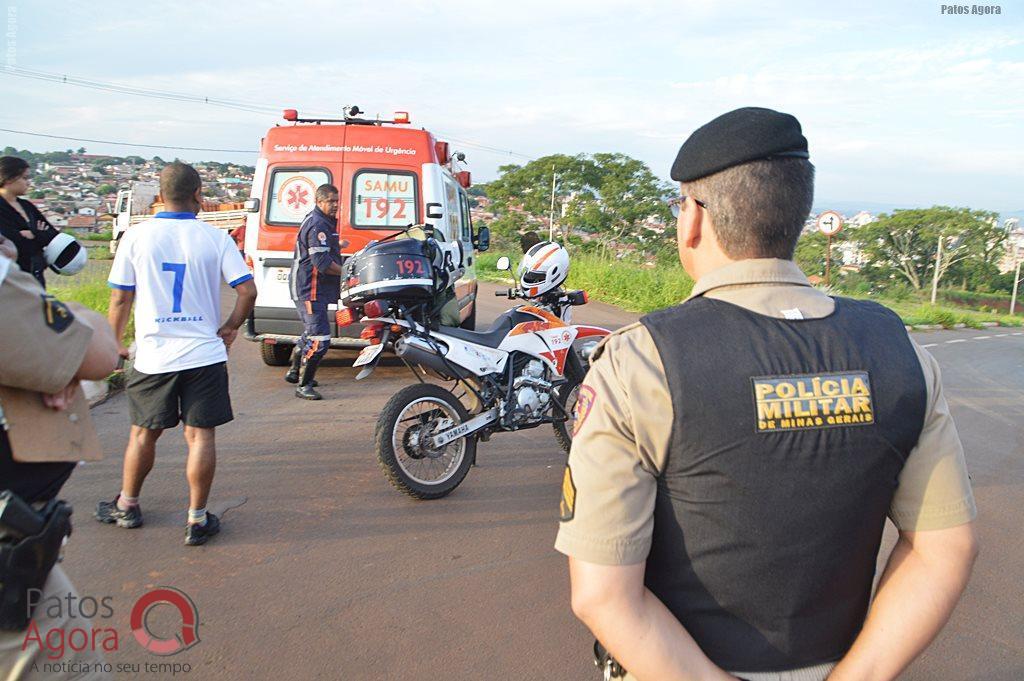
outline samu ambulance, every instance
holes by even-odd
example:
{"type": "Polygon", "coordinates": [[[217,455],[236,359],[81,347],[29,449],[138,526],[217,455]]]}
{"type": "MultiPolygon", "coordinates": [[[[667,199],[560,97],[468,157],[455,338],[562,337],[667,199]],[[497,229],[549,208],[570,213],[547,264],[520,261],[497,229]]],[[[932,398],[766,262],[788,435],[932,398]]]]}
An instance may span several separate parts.
{"type": "MultiPolygon", "coordinates": [[[[293,124],[274,126],[263,139],[248,203],[244,253],[256,281],[258,296],[246,329],[246,338],[260,343],[262,358],[269,365],[285,365],[303,329],[290,294],[288,281],[298,228],[314,205],[315,188],[328,182],[338,189],[340,210],[338,229],[340,240],[349,240],[343,258],[409,224],[433,224],[436,239],[461,242],[466,274],[454,285],[463,327],[475,326],[477,285],[474,262],[477,250],[486,250],[489,235],[474,232],[466,190],[470,185],[470,172],[454,172],[447,142],[439,141],[427,130],[410,128],[408,113],[398,112],[391,121],[356,118],[361,112],[353,106],[342,119],[301,119],[295,110],[285,110],[283,118],[293,124]]],[[[332,347],[361,347],[367,343],[359,338],[360,325],[338,327],[331,316],[332,347]]]]}

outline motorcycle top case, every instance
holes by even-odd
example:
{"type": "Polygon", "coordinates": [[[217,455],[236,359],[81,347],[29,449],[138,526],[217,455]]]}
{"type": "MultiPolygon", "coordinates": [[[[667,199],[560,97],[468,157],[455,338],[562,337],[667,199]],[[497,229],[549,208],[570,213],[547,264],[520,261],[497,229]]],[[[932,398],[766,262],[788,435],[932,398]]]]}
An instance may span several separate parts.
{"type": "Polygon", "coordinates": [[[348,307],[357,307],[373,300],[383,299],[408,303],[417,303],[431,300],[435,292],[435,281],[430,242],[408,238],[372,244],[350,258],[346,263],[344,287],[341,293],[341,303],[348,307]]]}

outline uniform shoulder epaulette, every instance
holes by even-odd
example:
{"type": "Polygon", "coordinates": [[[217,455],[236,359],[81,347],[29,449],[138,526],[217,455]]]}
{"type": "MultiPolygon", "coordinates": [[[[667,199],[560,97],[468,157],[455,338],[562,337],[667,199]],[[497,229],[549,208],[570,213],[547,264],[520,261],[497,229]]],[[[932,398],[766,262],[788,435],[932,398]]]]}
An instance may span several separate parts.
{"type": "Polygon", "coordinates": [[[611,338],[623,335],[643,325],[639,322],[634,322],[613,331],[607,336],[602,339],[595,348],[591,356],[591,361],[598,359],[600,357],[611,338]]]}

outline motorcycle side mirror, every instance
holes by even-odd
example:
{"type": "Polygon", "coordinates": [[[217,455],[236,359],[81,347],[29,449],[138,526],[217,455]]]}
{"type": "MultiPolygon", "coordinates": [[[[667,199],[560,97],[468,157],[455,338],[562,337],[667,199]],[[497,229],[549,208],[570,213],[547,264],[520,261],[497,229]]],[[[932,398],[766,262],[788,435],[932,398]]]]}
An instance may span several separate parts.
{"type": "Polygon", "coordinates": [[[511,265],[510,258],[506,256],[502,256],[497,260],[496,267],[497,271],[511,271],[511,265]]]}

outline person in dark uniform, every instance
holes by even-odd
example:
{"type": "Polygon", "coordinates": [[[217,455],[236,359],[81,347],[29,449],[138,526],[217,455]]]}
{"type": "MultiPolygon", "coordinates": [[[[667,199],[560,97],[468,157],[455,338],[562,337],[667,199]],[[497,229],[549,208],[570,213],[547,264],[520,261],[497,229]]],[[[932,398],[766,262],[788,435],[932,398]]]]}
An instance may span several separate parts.
{"type": "Polygon", "coordinates": [[[977,551],[974,502],[961,445],[944,396],[936,360],[910,338],[897,314],[873,302],[831,297],[812,287],[791,258],[813,202],[813,169],[799,121],[790,115],[762,108],[744,108],[723,115],[695,131],[680,149],[670,175],[681,184],[677,231],[680,262],[696,282],[687,302],[653,313],[610,335],[595,351],[578,399],[576,432],[564,475],[557,549],[569,557],[573,610],[621,666],[595,648],[609,677],[635,679],[743,679],[753,681],[891,680],[918,656],[946,623],[967,583],[977,551]],[[901,534],[872,599],[876,560],[887,516],[901,534]]]}
{"type": "Polygon", "coordinates": [[[28,193],[31,172],[29,164],[19,157],[5,156],[0,158],[0,233],[14,244],[18,252],[17,262],[19,267],[33,276],[45,288],[46,284],[44,274],[48,264],[44,249],[60,232],[45,217],[34,204],[22,197],[28,193]]]}
{"type": "Polygon", "coordinates": [[[317,188],[315,195],[316,206],[305,219],[298,230],[292,268],[290,274],[290,286],[293,300],[303,325],[303,333],[291,356],[291,366],[285,377],[286,382],[298,384],[294,395],[303,399],[320,400],[323,396],[314,389],[316,385],[315,376],[318,366],[329,346],[331,336],[328,305],[337,302],[340,296],[341,260],[340,249],[348,245],[347,241],[339,242],[338,229],[339,191],[331,184],[324,184],[317,188]]]}
{"type": "MultiPolygon", "coordinates": [[[[3,386],[0,417],[5,406],[14,414],[14,401],[21,401],[22,428],[54,427],[48,409],[67,409],[78,393],[80,379],[100,380],[113,372],[118,360],[118,345],[104,317],[77,304],[65,304],[47,295],[36,280],[13,264],[17,256],[13,243],[0,235],[0,365],[0,386],[3,386]]],[[[77,652],[68,648],[56,670],[47,670],[45,663],[51,661],[45,648],[26,642],[26,621],[16,621],[30,616],[40,632],[62,631],[65,638],[75,629],[90,631],[92,624],[78,612],[55,614],[38,604],[31,613],[26,611],[27,593],[13,593],[21,587],[41,588],[36,604],[78,597],[60,564],[46,560],[46,546],[59,550],[62,531],[53,539],[50,523],[30,552],[21,549],[35,537],[18,537],[0,520],[0,676],[6,679],[109,679],[95,667],[103,662],[101,654],[88,648],[77,652]],[[26,569],[26,556],[33,569],[26,569]]],[[[0,428],[0,491],[14,495],[17,504],[25,504],[37,512],[61,507],[54,501],[75,467],[78,457],[70,440],[68,444],[65,461],[31,462],[21,460],[11,441],[19,424],[14,422],[0,428]]],[[[13,504],[9,497],[0,506],[13,504]]]]}

